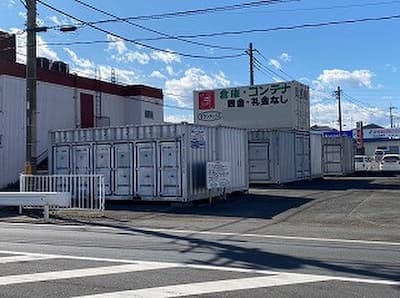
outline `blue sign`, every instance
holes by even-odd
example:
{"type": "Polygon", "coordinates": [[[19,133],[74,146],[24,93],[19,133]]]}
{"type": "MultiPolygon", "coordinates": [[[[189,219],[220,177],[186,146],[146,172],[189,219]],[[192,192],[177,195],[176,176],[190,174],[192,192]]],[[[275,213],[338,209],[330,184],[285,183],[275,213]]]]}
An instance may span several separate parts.
{"type": "MultiPolygon", "coordinates": [[[[324,137],[331,138],[339,137],[339,131],[332,131],[330,132],[324,132],[323,135],[324,137]]],[[[348,130],[346,131],[342,131],[342,136],[346,137],[353,138],[353,132],[352,130],[348,130]]]]}

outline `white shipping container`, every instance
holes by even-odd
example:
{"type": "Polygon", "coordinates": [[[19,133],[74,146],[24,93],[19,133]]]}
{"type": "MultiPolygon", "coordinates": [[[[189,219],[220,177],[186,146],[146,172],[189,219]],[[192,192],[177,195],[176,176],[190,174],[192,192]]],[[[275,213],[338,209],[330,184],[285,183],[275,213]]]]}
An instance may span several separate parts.
{"type": "Polygon", "coordinates": [[[324,168],[322,148],[322,135],[320,134],[311,134],[310,136],[310,140],[311,172],[311,177],[314,178],[319,178],[323,177],[324,173],[324,168]]]}
{"type": "Polygon", "coordinates": [[[276,184],[292,182],[311,178],[310,151],[310,138],[309,133],[303,132],[275,130],[251,130],[249,133],[249,183],[271,183],[276,184]]]}
{"type": "Polygon", "coordinates": [[[198,124],[215,126],[218,125],[231,126],[252,129],[280,129],[304,131],[309,131],[310,127],[309,87],[296,81],[269,84],[220,89],[210,90],[194,91],[194,122],[198,124]]]}
{"type": "MultiPolygon", "coordinates": [[[[164,201],[179,201],[184,202],[206,198],[210,195],[206,185],[206,166],[208,161],[223,161],[230,162],[232,171],[231,176],[231,184],[226,192],[244,191],[248,189],[247,148],[247,131],[243,129],[223,127],[210,127],[187,124],[160,124],[148,126],[131,126],[70,130],[58,130],[50,132],[50,147],[51,157],[49,167],[51,173],[56,174],[60,173],[65,174],[65,166],[69,165],[69,174],[84,173],[103,174],[106,178],[106,195],[108,199],[125,199],[139,197],[143,200],[164,201]],[[69,151],[68,158],[65,152],[67,147],[69,151]],[[70,163],[61,161],[61,159],[71,161],[70,163]]],[[[222,190],[213,190],[212,195],[221,194],[222,190]]]]}
{"type": "Polygon", "coordinates": [[[323,148],[324,171],[324,175],[344,176],[352,174],[354,171],[354,155],[355,149],[354,144],[352,139],[347,137],[341,137],[343,138],[336,137],[328,138],[324,137],[322,140],[323,148]]]}

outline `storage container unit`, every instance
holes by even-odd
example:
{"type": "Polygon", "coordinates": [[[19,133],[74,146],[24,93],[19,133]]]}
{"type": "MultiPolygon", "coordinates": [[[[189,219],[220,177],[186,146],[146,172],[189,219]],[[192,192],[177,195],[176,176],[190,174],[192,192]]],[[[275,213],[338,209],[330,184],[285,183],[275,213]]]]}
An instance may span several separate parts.
{"type": "Polygon", "coordinates": [[[323,160],[322,143],[322,138],[323,138],[321,134],[311,134],[310,137],[310,141],[311,163],[311,177],[314,178],[319,178],[323,177],[324,173],[324,164],[323,160]]]}
{"type": "MultiPolygon", "coordinates": [[[[131,126],[70,130],[60,130],[50,132],[51,151],[49,168],[52,174],[73,174],[82,173],[104,174],[106,183],[105,190],[107,199],[126,199],[139,197],[143,200],[166,201],[179,201],[183,202],[206,198],[210,195],[206,186],[206,164],[210,161],[226,161],[231,163],[231,184],[226,192],[243,191],[248,190],[247,147],[247,131],[243,129],[223,127],[210,127],[187,124],[160,124],[149,126],[131,126]]],[[[213,194],[219,194],[223,190],[214,190],[213,194]]]]}
{"type": "Polygon", "coordinates": [[[355,147],[352,139],[347,137],[324,138],[325,137],[322,139],[323,149],[324,171],[324,175],[343,176],[351,174],[354,172],[354,157],[355,147]]]}
{"type": "Polygon", "coordinates": [[[252,129],[263,129],[296,130],[309,132],[310,128],[310,114],[309,87],[296,81],[290,81],[288,82],[280,82],[269,84],[236,87],[211,90],[194,91],[194,121],[196,124],[209,125],[221,125],[238,127],[252,129]]]}
{"type": "Polygon", "coordinates": [[[306,132],[275,130],[252,130],[248,132],[249,134],[249,183],[277,183],[275,184],[286,183],[306,179],[310,179],[311,175],[310,152],[310,135],[306,132]]]}

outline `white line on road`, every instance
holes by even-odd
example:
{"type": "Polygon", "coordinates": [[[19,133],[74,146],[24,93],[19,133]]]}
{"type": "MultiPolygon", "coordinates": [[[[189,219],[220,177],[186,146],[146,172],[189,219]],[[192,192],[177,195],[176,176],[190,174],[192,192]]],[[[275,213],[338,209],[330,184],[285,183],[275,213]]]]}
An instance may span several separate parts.
{"type": "Polygon", "coordinates": [[[0,257],[0,264],[4,264],[9,263],[20,262],[35,261],[42,260],[53,259],[56,257],[50,256],[43,256],[25,255],[19,255],[15,256],[5,257],[0,257]]]}
{"type": "Polygon", "coordinates": [[[75,278],[96,276],[114,274],[126,273],[140,271],[153,270],[169,268],[175,267],[175,265],[167,263],[142,263],[125,265],[109,266],[93,268],[81,269],[68,270],[48,272],[37,273],[16,275],[2,276],[0,278],[0,286],[18,284],[32,282],[36,282],[56,280],[75,278]]]}
{"type": "Polygon", "coordinates": [[[137,229],[146,231],[151,232],[160,232],[182,234],[190,234],[194,235],[197,234],[202,235],[225,236],[243,237],[254,238],[279,239],[290,240],[312,241],[323,242],[338,242],[343,243],[364,244],[381,245],[396,246],[400,246],[400,242],[375,241],[371,240],[344,239],[330,238],[315,238],[311,237],[291,236],[274,235],[258,234],[241,233],[223,232],[205,231],[185,230],[163,229],[156,229],[142,228],[134,227],[137,229]]]}
{"type": "MultiPolygon", "coordinates": [[[[181,263],[159,262],[143,261],[123,259],[104,258],[65,255],[43,254],[25,252],[27,253],[0,250],[0,254],[24,254],[30,256],[47,257],[63,259],[67,259],[87,261],[112,262],[117,263],[132,264],[134,269],[127,271],[128,272],[168,268],[176,267],[206,270],[215,270],[231,272],[264,274],[271,275],[277,275],[287,274],[291,276],[307,276],[320,277],[325,279],[343,281],[362,283],[376,284],[396,286],[400,286],[400,281],[381,279],[357,278],[336,276],[322,275],[313,275],[298,273],[285,272],[269,270],[263,270],[213,265],[204,265],[181,263]]],[[[100,273],[95,275],[96,268],[94,268],[93,275],[82,275],[85,276],[103,275],[100,273]]],[[[108,267],[97,268],[100,272],[104,272],[102,268],[112,268],[113,266],[108,267]]],[[[63,277],[59,279],[68,278],[73,278],[71,277],[63,277]]],[[[76,270],[69,270],[79,272],[80,269],[76,270]]],[[[0,286],[1,284],[2,277],[0,277],[0,286]]],[[[114,266],[115,267],[123,267],[124,265],[120,266],[114,266]]],[[[103,274],[113,274],[107,272],[103,274]]],[[[91,270],[89,269],[81,269],[84,270],[91,270]]],[[[59,271],[62,272],[69,272],[67,271],[59,271]]],[[[42,273],[32,274],[37,275],[42,273]]],[[[30,276],[31,274],[26,275],[30,276]]]]}
{"type": "Polygon", "coordinates": [[[259,277],[236,279],[194,283],[159,287],[140,289],[107,293],[91,295],[81,296],[78,298],[125,298],[130,297],[157,298],[178,297],[223,292],[270,287],[304,283],[326,281],[330,278],[324,278],[319,276],[305,275],[280,274],[273,276],[259,277]]]}
{"type": "MultiPolygon", "coordinates": [[[[291,236],[267,234],[240,233],[211,231],[193,230],[174,229],[158,228],[152,228],[140,227],[134,226],[132,232],[138,234],[142,231],[151,232],[159,232],[177,234],[205,235],[218,236],[225,236],[249,238],[293,240],[320,242],[360,244],[387,246],[400,246],[400,242],[395,242],[375,240],[350,239],[330,238],[291,236]]],[[[41,228],[50,227],[53,229],[62,228],[71,230],[94,231],[116,231],[121,229],[118,227],[108,227],[84,225],[79,226],[67,225],[59,225],[41,224],[36,226],[41,228]]],[[[14,226],[19,227],[28,225],[32,227],[32,224],[18,223],[0,223],[0,225],[14,226]]]]}

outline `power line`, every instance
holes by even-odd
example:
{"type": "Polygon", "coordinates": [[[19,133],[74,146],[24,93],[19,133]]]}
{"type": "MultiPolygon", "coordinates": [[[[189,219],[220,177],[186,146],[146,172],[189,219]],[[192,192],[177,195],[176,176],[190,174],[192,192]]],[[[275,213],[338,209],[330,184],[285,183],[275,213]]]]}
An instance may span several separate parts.
{"type": "MultiPolygon", "coordinates": [[[[178,35],[175,37],[188,39],[192,38],[215,37],[221,36],[236,35],[246,34],[253,33],[261,33],[279,31],[286,30],[305,29],[322,27],[336,25],[347,24],[351,24],[376,21],[382,21],[387,20],[400,19],[400,15],[392,15],[390,16],[372,17],[366,18],[345,20],[341,20],[331,21],[316,23],[309,23],[297,25],[283,26],[268,28],[252,29],[233,31],[228,31],[209,33],[205,33],[185,35],[178,35]]],[[[146,38],[138,39],[135,41],[149,41],[164,40],[169,39],[166,37],[159,37],[155,38],[146,38]]]]}
{"type": "MultiPolygon", "coordinates": [[[[230,11],[244,9],[256,8],[261,6],[292,2],[297,2],[301,0],[270,0],[268,1],[258,1],[246,2],[241,4],[237,4],[222,6],[191,10],[171,12],[149,15],[133,16],[131,17],[121,18],[121,20],[156,20],[168,18],[180,17],[196,15],[201,14],[208,14],[213,13],[230,11]]],[[[103,23],[116,22],[120,20],[109,19],[107,20],[103,20],[92,22],[90,24],[99,24],[103,23]]]]}
{"type": "Polygon", "coordinates": [[[166,37],[187,43],[201,46],[226,50],[236,50],[243,51],[246,49],[242,48],[238,48],[222,46],[187,40],[177,37],[175,37],[171,35],[151,28],[141,25],[140,25],[129,20],[124,19],[104,10],[98,8],[84,2],[80,0],[73,0],[83,6],[108,16],[112,17],[117,21],[122,21],[135,27],[166,37]]]}
{"type": "Polygon", "coordinates": [[[56,8],[46,3],[41,0],[36,1],[49,9],[50,9],[73,19],[87,25],[92,28],[96,30],[112,36],[124,41],[128,42],[153,50],[162,52],[181,56],[191,58],[207,59],[214,60],[233,58],[241,57],[247,55],[244,53],[232,55],[216,56],[212,56],[196,55],[178,52],[177,51],[167,50],[149,45],[138,41],[127,38],[121,35],[108,30],[103,29],[99,27],[82,20],[66,12],[56,8]]]}
{"type": "Polygon", "coordinates": [[[262,13],[269,13],[284,12],[288,12],[309,11],[324,10],[341,9],[345,9],[350,8],[359,7],[378,6],[394,4],[399,4],[400,2],[400,1],[385,1],[381,2],[375,2],[361,3],[345,5],[322,6],[320,7],[301,8],[287,9],[279,9],[266,11],[262,11],[262,13]]]}
{"type": "MultiPolygon", "coordinates": [[[[290,78],[290,79],[295,80],[295,78],[286,72],[281,69],[283,68],[278,68],[278,70],[290,78]]],[[[266,57],[266,56],[261,53],[258,49],[254,50],[267,62],[269,63],[270,62],[266,57]]]]}
{"type": "Polygon", "coordinates": [[[261,68],[270,73],[271,73],[278,78],[282,79],[283,80],[287,80],[287,79],[275,71],[264,65],[255,57],[254,56],[254,61],[257,66],[261,68]]]}

